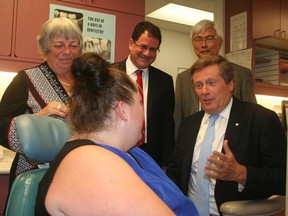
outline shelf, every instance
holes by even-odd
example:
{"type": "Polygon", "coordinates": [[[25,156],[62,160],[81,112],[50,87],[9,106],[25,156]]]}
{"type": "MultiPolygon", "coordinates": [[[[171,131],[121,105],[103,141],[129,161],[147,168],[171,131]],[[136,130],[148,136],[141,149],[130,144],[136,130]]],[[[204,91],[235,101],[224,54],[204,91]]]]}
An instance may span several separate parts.
{"type": "Polygon", "coordinates": [[[288,93],[288,88],[287,86],[283,86],[270,84],[258,82],[255,82],[254,86],[254,90],[255,94],[267,95],[274,96],[287,97],[288,93]]]}
{"type": "Polygon", "coordinates": [[[255,60],[255,64],[260,64],[267,63],[271,62],[271,60],[263,57],[257,57],[256,55],[255,60]]]}
{"type": "Polygon", "coordinates": [[[268,37],[258,38],[260,39],[255,39],[254,42],[255,45],[267,48],[272,48],[281,51],[287,51],[288,53],[288,40],[286,39],[276,38],[278,37],[266,36],[268,37]]]}

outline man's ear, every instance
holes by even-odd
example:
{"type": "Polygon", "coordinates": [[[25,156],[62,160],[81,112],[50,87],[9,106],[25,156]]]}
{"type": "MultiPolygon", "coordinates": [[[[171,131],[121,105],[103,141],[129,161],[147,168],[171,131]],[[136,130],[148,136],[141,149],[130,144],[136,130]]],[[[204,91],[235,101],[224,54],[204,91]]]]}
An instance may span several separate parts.
{"type": "Polygon", "coordinates": [[[134,43],[133,39],[131,37],[129,40],[129,48],[130,52],[134,43]]]}
{"type": "Polygon", "coordinates": [[[117,111],[116,109],[117,116],[121,119],[126,121],[128,119],[127,110],[128,112],[127,108],[127,104],[122,101],[119,101],[117,105],[117,111]]]}
{"type": "Polygon", "coordinates": [[[228,83],[230,91],[233,92],[234,90],[235,83],[234,80],[232,80],[228,83]]]}

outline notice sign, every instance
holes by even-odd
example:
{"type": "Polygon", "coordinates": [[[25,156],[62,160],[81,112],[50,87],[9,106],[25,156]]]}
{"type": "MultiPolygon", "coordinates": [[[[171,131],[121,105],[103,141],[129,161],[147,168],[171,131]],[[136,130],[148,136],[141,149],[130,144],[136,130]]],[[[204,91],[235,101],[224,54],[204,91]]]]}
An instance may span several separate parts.
{"type": "Polygon", "coordinates": [[[230,17],[230,52],[233,52],[248,48],[247,47],[247,12],[244,12],[230,17]]]}
{"type": "Polygon", "coordinates": [[[66,17],[74,21],[78,25],[82,32],[83,38],[83,52],[95,52],[107,61],[110,62],[114,62],[115,50],[115,38],[116,20],[116,16],[114,15],[107,14],[95,12],[68,7],[58,5],[50,4],[50,11],[49,18],[66,17]]]}

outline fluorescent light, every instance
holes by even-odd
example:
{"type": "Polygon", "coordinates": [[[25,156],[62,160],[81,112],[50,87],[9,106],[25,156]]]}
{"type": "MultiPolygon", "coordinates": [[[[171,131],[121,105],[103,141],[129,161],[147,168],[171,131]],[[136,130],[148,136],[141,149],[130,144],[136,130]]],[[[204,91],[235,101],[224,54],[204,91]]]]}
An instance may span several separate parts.
{"type": "Polygon", "coordinates": [[[201,20],[206,19],[214,21],[214,14],[210,12],[205,11],[192,8],[175,4],[171,3],[168,4],[151,13],[145,16],[152,18],[154,18],[171,22],[174,22],[186,25],[192,26],[194,25],[201,20]]]}

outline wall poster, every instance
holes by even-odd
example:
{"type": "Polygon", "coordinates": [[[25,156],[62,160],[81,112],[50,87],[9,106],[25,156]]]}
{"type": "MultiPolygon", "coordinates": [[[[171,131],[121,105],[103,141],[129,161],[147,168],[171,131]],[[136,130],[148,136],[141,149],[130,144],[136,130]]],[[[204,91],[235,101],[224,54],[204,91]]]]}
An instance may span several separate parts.
{"type": "Polygon", "coordinates": [[[229,61],[237,64],[247,68],[251,70],[252,70],[252,48],[247,48],[249,49],[246,49],[230,53],[227,53],[225,56],[229,61]]]}
{"type": "Polygon", "coordinates": [[[247,12],[244,12],[230,17],[230,52],[238,51],[247,48],[247,12]]]}
{"type": "Polygon", "coordinates": [[[80,28],[82,32],[83,38],[83,52],[95,52],[104,58],[107,62],[114,62],[115,52],[115,40],[116,20],[116,16],[112,15],[85,10],[68,7],[58,5],[50,4],[50,11],[49,18],[66,17],[76,22],[80,28]]]}

